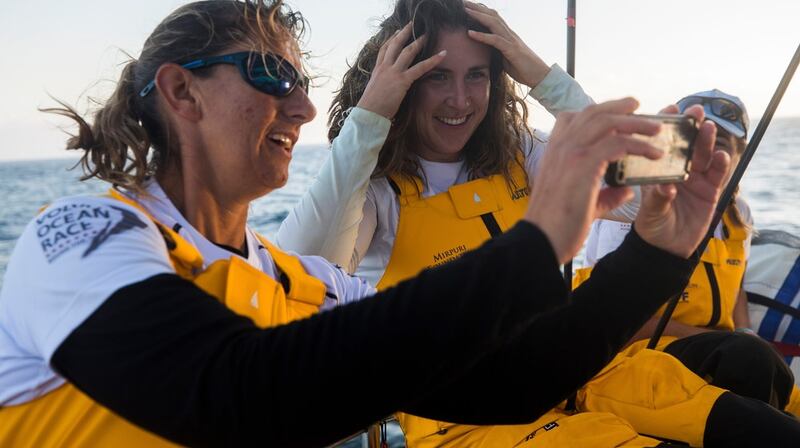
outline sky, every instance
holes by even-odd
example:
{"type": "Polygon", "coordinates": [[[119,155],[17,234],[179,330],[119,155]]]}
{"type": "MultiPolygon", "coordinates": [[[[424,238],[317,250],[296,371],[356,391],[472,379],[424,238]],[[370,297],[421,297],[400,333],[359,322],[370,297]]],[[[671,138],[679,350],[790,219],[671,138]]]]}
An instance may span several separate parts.
{"type": "MultiPolygon", "coordinates": [[[[600,101],[631,95],[641,100],[641,113],[652,113],[690,93],[716,87],[741,97],[753,118],[761,116],[800,40],[800,0],[681,0],[663,1],[641,0],[577,0],[576,78],[594,99],[600,101]]],[[[86,0],[30,2],[0,1],[0,81],[0,160],[53,158],[71,155],[63,149],[66,136],[62,128],[70,122],[38,112],[38,108],[56,105],[50,95],[86,111],[91,97],[101,101],[108,96],[128,54],[137,56],[146,37],[169,12],[187,2],[174,0],[139,0],[133,2],[86,0]]],[[[379,19],[391,11],[393,0],[286,0],[291,7],[303,13],[310,25],[305,47],[314,55],[309,65],[319,78],[310,95],[319,112],[317,118],[302,129],[299,144],[323,144],[326,139],[326,111],[344,72],[365,41],[373,34],[379,19]]],[[[499,12],[526,43],[548,63],[557,63],[566,68],[566,0],[482,0],[499,12]]],[[[790,86],[775,116],[800,116],[800,80],[795,80],[790,86]]],[[[555,120],[537,104],[532,106],[531,126],[549,131],[555,120]]]]}

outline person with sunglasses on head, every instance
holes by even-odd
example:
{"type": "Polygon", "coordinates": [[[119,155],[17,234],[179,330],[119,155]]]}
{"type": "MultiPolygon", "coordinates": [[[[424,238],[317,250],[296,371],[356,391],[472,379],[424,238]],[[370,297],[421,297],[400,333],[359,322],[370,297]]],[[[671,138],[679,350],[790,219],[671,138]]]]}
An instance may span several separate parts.
{"type": "MultiPolygon", "coordinates": [[[[598,174],[607,163],[627,153],[658,157],[656,149],[629,136],[608,137],[620,131],[651,135],[659,129],[654,123],[628,115],[638,106],[631,97],[560,116],[550,141],[553,148],[541,161],[544,173],[568,173],[538,178],[523,219],[508,232],[451,262],[380,292],[323,259],[283,252],[246,225],[250,202],[284,185],[298,130],[316,114],[306,94],[298,40],[304,19],[280,2],[212,0],[187,4],[169,15],[149,36],[139,57],[125,65],[115,92],[98,110],[91,125],[67,105],[53,110],[77,122],[79,130],[67,147],[82,150],[86,177],[102,179],[114,187],[105,195],[61,198],[44,208],[23,231],[10,258],[0,297],[0,446],[238,446],[243,445],[326,446],[397,410],[439,419],[474,424],[512,424],[535,420],[600,370],[690,272],[690,256],[708,225],[728,161],[726,154],[712,152],[713,126],[702,127],[689,194],[652,194],[642,199],[642,211],[651,215],[568,304],[558,265],[576,253],[593,217],[625,200],[628,192],[600,189],[598,174]],[[581,364],[564,370],[550,368],[581,355],[581,364]],[[388,370],[383,363],[389,344],[398,362],[388,370]],[[537,347],[539,369],[531,372],[530,348],[537,347]],[[635,292],[646,284],[654,293],[643,300],[635,292]],[[638,269],[646,259],[660,268],[651,272],[638,269]],[[554,335],[566,339],[556,347],[546,343],[554,335]],[[611,284],[626,284],[608,295],[611,284]],[[603,326],[586,317],[603,317],[603,326]],[[584,342],[568,341],[567,332],[584,342]],[[376,394],[387,383],[396,387],[376,394]]],[[[405,77],[418,78],[443,59],[442,55],[400,67],[405,77]]],[[[359,118],[381,128],[386,120],[366,112],[359,118]]],[[[775,438],[800,433],[789,426],[772,430],[775,438]]],[[[691,111],[699,120],[704,113],[698,108],[691,111]]]]}
{"type": "MultiPolygon", "coordinates": [[[[529,181],[535,186],[545,175],[567,175],[573,168],[547,173],[538,167],[546,153],[547,135],[527,129],[527,108],[511,79],[515,79],[552,112],[582,109],[593,102],[578,85],[556,66],[551,69],[515,34],[495,11],[479,4],[457,0],[400,0],[359,54],[333,103],[329,120],[332,155],[311,188],[282,224],[276,239],[279,246],[302,253],[321,255],[374,282],[382,290],[427,268],[448,264],[493,236],[499,235],[520,219],[528,203],[529,181]],[[436,55],[444,56],[437,66],[419,79],[403,76],[403,66],[436,55]],[[383,125],[368,127],[359,118],[370,111],[383,117],[383,125]]],[[[645,403],[637,396],[628,397],[622,412],[578,403],[581,415],[559,406],[532,423],[503,427],[459,425],[451,421],[403,414],[398,416],[409,446],[506,446],[524,442],[526,446],[652,446],[659,443],[637,432],[701,445],[707,436],[711,446],[728,446],[726,422],[762,408],[748,409],[748,401],[728,393],[707,383],[669,355],[647,352],[637,356],[620,355],[613,366],[614,387],[645,375],[655,389],[676,392],[661,402],[662,394],[645,403]],[[652,365],[677,375],[678,381],[655,379],[643,365],[652,365]],[[647,415],[633,425],[611,413],[594,411],[609,411],[622,417],[647,415]],[[701,396],[703,402],[690,413],[680,412],[701,396]],[[741,414],[726,414],[730,400],[741,414]],[[647,411],[653,406],[666,413],[655,417],[647,411]]],[[[630,220],[637,215],[634,207],[628,206],[607,214],[630,220]]],[[[576,342],[572,334],[553,338],[562,344],[576,342]]],[[[752,441],[758,434],[751,430],[736,441],[752,441]]],[[[768,409],[764,418],[770,420],[776,412],[768,409]]],[[[465,387],[462,391],[467,397],[475,391],[465,387]]],[[[569,365],[580,365],[580,356],[569,365]]],[[[590,389],[596,396],[606,392],[590,389]]]]}

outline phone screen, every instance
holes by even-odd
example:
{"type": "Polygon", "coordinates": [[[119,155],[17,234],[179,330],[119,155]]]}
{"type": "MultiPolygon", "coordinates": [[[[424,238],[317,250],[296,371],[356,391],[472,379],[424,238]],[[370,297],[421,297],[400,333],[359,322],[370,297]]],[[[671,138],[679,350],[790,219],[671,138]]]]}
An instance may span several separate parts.
{"type": "Polygon", "coordinates": [[[647,142],[663,151],[664,155],[660,159],[651,160],[641,156],[630,155],[610,165],[606,177],[607,184],[619,186],[658,183],[670,183],[684,181],[688,176],[691,161],[692,147],[697,131],[694,118],[683,115],[658,115],[644,117],[657,120],[663,124],[660,132],[653,136],[633,135],[633,137],[647,142]]]}

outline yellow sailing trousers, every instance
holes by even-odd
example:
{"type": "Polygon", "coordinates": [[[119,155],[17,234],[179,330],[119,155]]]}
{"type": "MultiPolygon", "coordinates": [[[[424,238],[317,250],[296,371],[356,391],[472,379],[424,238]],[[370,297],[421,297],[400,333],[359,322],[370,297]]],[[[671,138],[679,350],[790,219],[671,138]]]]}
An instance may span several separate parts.
{"type": "MultiPolygon", "coordinates": [[[[616,356],[614,360],[578,392],[576,403],[578,410],[609,412],[628,421],[639,433],[687,443],[692,446],[702,446],[707,418],[715,402],[726,390],[711,385],[692,372],[677,359],[670,355],[657,350],[646,349],[647,339],[633,344],[616,356]]],[[[668,339],[661,344],[669,344],[668,339]]]]}
{"type": "MultiPolygon", "coordinates": [[[[407,439],[408,446],[419,448],[451,448],[464,447],[479,448],[512,447],[536,448],[543,447],[605,448],[618,447],[656,447],[660,441],[648,437],[640,436],[629,423],[609,413],[590,412],[575,414],[559,409],[553,409],[533,423],[520,425],[500,425],[486,426],[452,425],[446,424],[447,430],[429,434],[418,439],[407,439]]],[[[417,417],[413,419],[425,420],[417,417]]]]}

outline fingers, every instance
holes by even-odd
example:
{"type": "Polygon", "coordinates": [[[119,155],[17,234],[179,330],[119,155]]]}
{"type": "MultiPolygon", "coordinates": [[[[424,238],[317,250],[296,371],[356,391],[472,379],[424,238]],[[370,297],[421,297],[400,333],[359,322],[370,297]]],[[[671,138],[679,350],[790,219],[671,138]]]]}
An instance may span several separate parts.
{"type": "Polygon", "coordinates": [[[423,47],[428,37],[424,35],[418,38],[404,48],[403,48],[394,64],[401,69],[406,69],[412,63],[414,59],[423,47]]]}
{"type": "Polygon", "coordinates": [[[588,106],[581,112],[590,115],[594,115],[602,113],[606,113],[629,114],[634,112],[639,106],[639,101],[632,97],[626,97],[621,99],[608,101],[588,106]]]}
{"type": "Polygon", "coordinates": [[[633,190],[629,187],[607,187],[600,190],[598,197],[595,219],[605,216],[607,213],[632,199],[634,195],[633,190]]]}
{"type": "Polygon", "coordinates": [[[506,34],[510,32],[510,29],[501,17],[496,11],[484,6],[473,3],[465,2],[465,12],[481,24],[487,27],[493,34],[506,34]]]}
{"type": "Polygon", "coordinates": [[[694,105],[684,110],[684,114],[694,117],[698,123],[702,123],[704,120],[704,115],[705,115],[703,107],[699,105],[694,105]]]}
{"type": "Polygon", "coordinates": [[[655,135],[660,129],[660,123],[643,118],[630,115],[638,106],[638,101],[629,97],[618,100],[610,101],[586,107],[583,111],[578,114],[572,126],[581,134],[578,140],[581,144],[589,145],[612,132],[631,134],[655,135]]]}
{"type": "Polygon", "coordinates": [[[668,106],[667,106],[659,111],[659,114],[677,114],[679,113],[679,109],[677,105],[673,104],[668,106]]]}
{"type": "Polygon", "coordinates": [[[710,202],[717,200],[730,168],[730,157],[725,151],[714,151],[707,169],[702,172],[693,169],[687,181],[679,186],[682,192],[685,192],[698,199],[710,202]]]}
{"type": "Polygon", "coordinates": [[[405,43],[411,35],[412,28],[411,25],[411,21],[398,32],[383,45],[387,45],[387,49],[383,60],[392,63],[397,60],[400,53],[403,49],[405,43]]]}
{"type": "Polygon", "coordinates": [[[511,46],[511,42],[497,34],[479,32],[474,30],[468,30],[467,33],[469,37],[476,41],[493,47],[505,54],[507,53],[511,46]]]}
{"type": "Polygon", "coordinates": [[[575,129],[583,134],[579,136],[578,142],[587,145],[591,145],[603,138],[612,134],[616,134],[620,137],[628,137],[621,140],[627,142],[629,138],[634,141],[641,141],[629,137],[631,134],[639,134],[649,136],[657,134],[661,128],[661,123],[632,115],[608,114],[593,115],[588,121],[585,116],[582,120],[576,120],[575,129]]]}
{"type": "Polygon", "coordinates": [[[612,135],[605,139],[602,144],[606,149],[603,154],[597,154],[602,158],[608,161],[618,160],[627,154],[643,156],[649,159],[653,160],[661,158],[664,154],[661,150],[653,146],[646,141],[629,135],[612,135]]]}
{"type": "Polygon", "coordinates": [[[706,173],[706,177],[709,182],[710,183],[718,188],[724,187],[722,184],[726,178],[728,170],[731,169],[731,163],[730,156],[724,151],[715,151],[712,158],[708,171],[706,173]]]}
{"type": "Polygon", "coordinates": [[[654,185],[642,185],[642,208],[646,208],[648,214],[659,216],[666,215],[677,195],[677,189],[675,184],[658,184],[654,185]]]}
{"type": "Polygon", "coordinates": [[[464,0],[464,6],[467,10],[467,12],[481,12],[488,15],[492,15],[496,17],[500,17],[499,13],[493,9],[487,6],[480,3],[474,2],[468,0],[464,0]]]}
{"type": "Polygon", "coordinates": [[[442,51],[425,60],[419,62],[407,70],[407,73],[411,80],[415,81],[434,68],[447,56],[447,50],[442,50],[442,51]]]}
{"type": "Polygon", "coordinates": [[[702,123],[697,136],[694,142],[693,148],[692,163],[691,171],[705,172],[709,167],[714,150],[714,146],[716,138],[716,127],[712,122],[708,121],[702,123]]]}
{"type": "MultiPolygon", "coordinates": [[[[385,53],[386,55],[387,48],[392,39],[392,37],[388,39],[380,46],[375,65],[376,67],[382,64],[385,58],[385,53]]],[[[397,34],[395,31],[395,35],[397,34]]]]}

